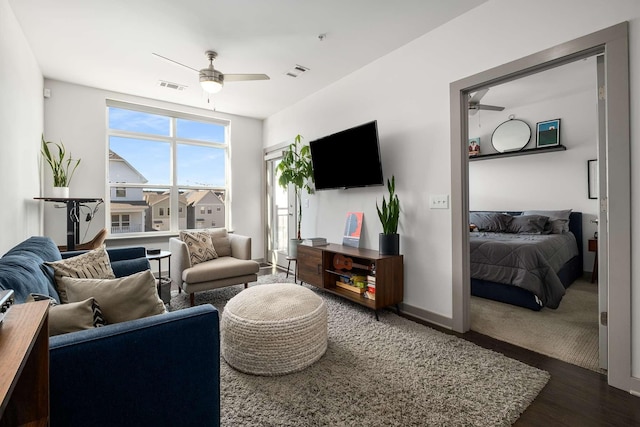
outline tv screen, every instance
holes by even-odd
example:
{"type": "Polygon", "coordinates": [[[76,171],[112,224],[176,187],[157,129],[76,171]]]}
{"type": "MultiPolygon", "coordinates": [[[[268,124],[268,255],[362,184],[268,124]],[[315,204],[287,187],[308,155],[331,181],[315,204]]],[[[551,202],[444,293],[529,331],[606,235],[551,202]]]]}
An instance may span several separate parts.
{"type": "Polygon", "coordinates": [[[314,172],[315,186],[316,190],[358,187],[377,185],[383,185],[383,178],[376,120],[310,142],[310,148],[314,172]]]}

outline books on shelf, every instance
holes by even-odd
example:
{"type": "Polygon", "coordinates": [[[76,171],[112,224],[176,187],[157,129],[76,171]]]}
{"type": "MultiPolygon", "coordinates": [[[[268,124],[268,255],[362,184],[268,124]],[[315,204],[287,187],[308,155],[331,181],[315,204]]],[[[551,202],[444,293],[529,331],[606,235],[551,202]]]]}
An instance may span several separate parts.
{"type": "Polygon", "coordinates": [[[366,281],[369,283],[375,284],[376,282],[376,277],[372,275],[367,275],[366,277],[366,281]]]}
{"type": "Polygon", "coordinates": [[[368,290],[364,292],[364,296],[366,299],[375,300],[375,293],[369,292],[368,290]]]}
{"type": "Polygon", "coordinates": [[[303,245],[312,246],[324,246],[328,245],[326,238],[316,237],[312,238],[303,239],[302,243],[303,245]]]}
{"type": "Polygon", "coordinates": [[[343,289],[360,294],[366,293],[365,292],[365,288],[360,288],[340,281],[336,281],[336,286],[343,289]]]}

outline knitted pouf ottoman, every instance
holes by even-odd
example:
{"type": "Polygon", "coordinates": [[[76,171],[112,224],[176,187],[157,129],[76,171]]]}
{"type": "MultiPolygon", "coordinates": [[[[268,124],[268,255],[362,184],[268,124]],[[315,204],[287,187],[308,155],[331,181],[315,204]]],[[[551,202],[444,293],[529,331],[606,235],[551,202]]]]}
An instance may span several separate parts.
{"type": "Polygon", "coordinates": [[[327,348],[327,310],[323,299],[305,287],[289,283],[278,283],[251,287],[244,290],[230,300],[224,308],[221,321],[221,354],[226,362],[239,371],[251,374],[268,376],[281,375],[302,370],[321,358],[327,348]]]}

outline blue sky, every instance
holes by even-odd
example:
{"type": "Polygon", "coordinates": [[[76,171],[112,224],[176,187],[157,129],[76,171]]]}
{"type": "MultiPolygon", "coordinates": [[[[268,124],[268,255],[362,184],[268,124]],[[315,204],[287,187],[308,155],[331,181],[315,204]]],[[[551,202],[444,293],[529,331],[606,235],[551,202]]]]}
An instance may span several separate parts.
{"type": "MultiPolygon", "coordinates": [[[[170,185],[170,144],[166,142],[132,138],[110,136],[110,149],[125,159],[147,179],[149,184],[170,185]]],[[[177,163],[178,185],[207,186],[223,187],[225,183],[225,151],[220,148],[177,143],[177,163]]],[[[109,128],[155,135],[170,136],[171,119],[167,117],[124,109],[109,107],[109,128]]],[[[210,142],[224,142],[225,127],[221,125],[182,119],[176,119],[176,133],[179,138],[210,142]]]]}

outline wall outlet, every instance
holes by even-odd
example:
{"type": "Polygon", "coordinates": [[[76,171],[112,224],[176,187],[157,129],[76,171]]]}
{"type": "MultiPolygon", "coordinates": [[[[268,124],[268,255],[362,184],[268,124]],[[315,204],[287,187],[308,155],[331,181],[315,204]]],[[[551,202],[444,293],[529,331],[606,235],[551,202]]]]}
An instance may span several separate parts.
{"type": "Polygon", "coordinates": [[[449,209],[449,196],[447,195],[434,195],[430,196],[430,209],[449,209]]]}

